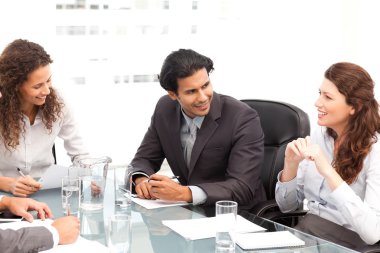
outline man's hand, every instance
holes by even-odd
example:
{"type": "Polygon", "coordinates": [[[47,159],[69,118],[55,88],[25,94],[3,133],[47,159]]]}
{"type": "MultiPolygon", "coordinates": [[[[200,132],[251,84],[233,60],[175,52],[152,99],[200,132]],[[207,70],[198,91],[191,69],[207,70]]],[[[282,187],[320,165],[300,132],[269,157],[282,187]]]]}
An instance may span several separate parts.
{"type": "Polygon", "coordinates": [[[148,178],[144,176],[141,176],[135,179],[135,190],[139,198],[146,199],[154,199],[150,194],[150,189],[151,187],[149,183],[148,182],[148,178]]]}
{"type": "Polygon", "coordinates": [[[174,181],[170,178],[166,176],[157,174],[153,174],[149,179],[148,183],[150,187],[149,193],[153,198],[172,201],[181,201],[192,202],[192,194],[190,188],[186,186],[183,186],[174,181]]]}
{"type": "Polygon", "coordinates": [[[1,202],[4,206],[4,208],[9,210],[12,213],[18,216],[24,217],[27,221],[32,222],[33,220],[33,216],[27,211],[31,211],[34,210],[38,212],[38,217],[43,220],[46,218],[51,218],[53,217],[52,212],[48,206],[45,203],[36,201],[32,199],[27,198],[23,198],[11,197],[4,196],[1,202]]]}
{"type": "Polygon", "coordinates": [[[80,223],[78,218],[73,216],[66,216],[55,220],[52,224],[53,227],[57,229],[59,236],[59,244],[70,244],[76,241],[79,235],[80,231],[80,223]]]}

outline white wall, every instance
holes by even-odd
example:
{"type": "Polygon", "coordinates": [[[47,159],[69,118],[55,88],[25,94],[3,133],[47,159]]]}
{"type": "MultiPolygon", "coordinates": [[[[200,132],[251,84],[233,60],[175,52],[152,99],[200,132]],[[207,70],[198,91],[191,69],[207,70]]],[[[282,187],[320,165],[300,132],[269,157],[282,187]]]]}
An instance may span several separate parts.
{"type": "MultiPolygon", "coordinates": [[[[109,75],[117,71],[121,72],[130,68],[135,72],[144,69],[148,72],[159,73],[163,59],[172,51],[181,48],[192,48],[212,58],[215,64],[215,70],[211,76],[215,91],[233,96],[239,99],[248,98],[258,98],[279,100],[295,104],[307,112],[314,129],[317,115],[313,105],[326,68],[337,61],[350,61],[360,65],[369,71],[375,81],[380,80],[380,74],[378,69],[380,58],[380,38],[377,31],[380,20],[378,12],[380,5],[377,0],[317,0],[313,1],[295,0],[206,0],[198,1],[201,11],[195,15],[191,11],[179,17],[175,11],[157,12],[152,15],[149,23],[167,22],[176,34],[169,36],[141,36],[137,34],[122,39],[113,36],[70,39],[55,35],[55,26],[65,22],[80,22],[81,19],[93,22],[93,17],[87,19],[83,12],[78,12],[74,17],[65,17],[63,12],[56,13],[54,1],[42,0],[29,1],[14,0],[7,2],[0,10],[0,48],[20,36],[39,43],[45,47],[55,60],[54,66],[54,83],[65,96],[68,103],[74,110],[84,138],[91,152],[95,155],[110,155],[116,163],[126,163],[131,160],[148,126],[156,101],[164,92],[157,83],[115,85],[109,75]],[[70,80],[70,74],[74,71],[92,76],[91,85],[74,85],[70,80]],[[110,56],[116,61],[106,61],[96,65],[82,60],[92,52],[96,52],[98,56],[110,56]],[[186,32],[190,24],[198,24],[198,35],[190,35],[186,32]],[[26,4],[26,8],[20,9],[18,4],[26,4]]],[[[59,140],[57,144],[60,163],[68,163],[59,140]]],[[[147,17],[141,18],[137,12],[125,22],[139,22],[147,17]]],[[[170,2],[172,6],[181,5],[179,0],[170,2]]],[[[118,22],[123,22],[123,16],[117,17],[118,22]]],[[[376,94],[380,90],[376,86],[376,94]]]]}

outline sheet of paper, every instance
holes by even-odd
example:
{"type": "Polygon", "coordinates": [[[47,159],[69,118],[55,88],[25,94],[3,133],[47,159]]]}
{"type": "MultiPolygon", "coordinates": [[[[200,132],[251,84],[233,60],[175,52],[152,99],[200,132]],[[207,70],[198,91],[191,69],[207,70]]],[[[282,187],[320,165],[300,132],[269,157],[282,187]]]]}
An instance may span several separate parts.
{"type": "Polygon", "coordinates": [[[42,185],[42,189],[59,188],[61,187],[61,178],[68,175],[68,167],[66,167],[58,165],[51,165],[41,177],[39,181],[42,185]]]}
{"type": "Polygon", "coordinates": [[[5,223],[12,222],[21,221],[22,218],[0,218],[0,223],[5,223]]]}
{"type": "Polygon", "coordinates": [[[165,207],[174,206],[179,206],[188,205],[188,203],[183,201],[167,201],[156,199],[158,200],[141,199],[133,196],[132,201],[148,209],[152,209],[165,207]]]}
{"type": "MultiPolygon", "coordinates": [[[[56,247],[46,251],[40,251],[46,253],[81,252],[90,252],[105,253],[109,253],[109,249],[107,247],[96,241],[91,241],[86,239],[82,237],[78,237],[77,241],[75,243],[67,245],[59,245],[56,247]]],[[[46,226],[50,226],[53,221],[54,220],[48,219],[44,221],[35,219],[32,223],[24,221],[5,223],[0,224],[0,229],[10,229],[17,230],[24,227],[46,226]]]]}
{"type": "Polygon", "coordinates": [[[6,223],[0,224],[0,229],[10,229],[17,230],[24,227],[44,226],[49,226],[54,221],[50,219],[47,219],[44,221],[37,219],[36,219],[31,223],[27,221],[19,221],[6,223]]]}
{"type": "Polygon", "coordinates": [[[78,252],[85,252],[108,253],[110,252],[108,248],[102,244],[96,241],[91,241],[86,239],[82,237],[78,237],[77,241],[75,243],[66,245],[59,245],[56,247],[49,250],[43,251],[40,252],[47,253],[59,253],[78,252]]]}
{"type": "MultiPolygon", "coordinates": [[[[215,237],[216,233],[216,217],[212,217],[208,218],[191,219],[181,220],[165,220],[161,222],[185,238],[190,240],[194,240],[215,237]]],[[[238,215],[237,218],[237,233],[243,233],[254,232],[265,231],[266,229],[253,223],[238,215]]]]}
{"type": "Polygon", "coordinates": [[[236,237],[236,242],[239,246],[245,250],[258,249],[276,248],[285,247],[293,247],[302,246],[306,243],[288,231],[278,231],[276,232],[251,233],[243,234],[238,234],[236,237]]]}

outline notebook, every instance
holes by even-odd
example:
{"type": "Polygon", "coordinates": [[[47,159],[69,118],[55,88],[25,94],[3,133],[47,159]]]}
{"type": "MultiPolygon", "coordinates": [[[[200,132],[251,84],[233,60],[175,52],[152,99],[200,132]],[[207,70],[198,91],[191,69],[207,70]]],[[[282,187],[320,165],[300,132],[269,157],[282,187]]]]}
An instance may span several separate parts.
{"type": "MultiPolygon", "coordinates": [[[[162,223],[167,226],[180,235],[189,240],[195,240],[215,237],[216,233],[216,217],[209,217],[205,218],[192,219],[180,220],[163,220],[162,223]]],[[[266,229],[251,222],[239,215],[237,215],[237,223],[236,232],[239,233],[257,232],[261,231],[265,231],[266,229]]]]}
{"type": "Polygon", "coordinates": [[[245,250],[262,249],[274,248],[289,247],[293,247],[302,246],[306,243],[288,231],[278,231],[276,232],[259,232],[255,233],[237,234],[236,237],[236,242],[241,248],[245,250]]]}

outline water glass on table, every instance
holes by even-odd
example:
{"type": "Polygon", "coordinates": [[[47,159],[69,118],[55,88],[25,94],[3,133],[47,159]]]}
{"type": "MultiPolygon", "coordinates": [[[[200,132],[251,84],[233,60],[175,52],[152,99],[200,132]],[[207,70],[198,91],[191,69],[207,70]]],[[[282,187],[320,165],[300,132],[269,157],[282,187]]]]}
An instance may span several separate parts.
{"type": "Polygon", "coordinates": [[[131,215],[127,214],[115,214],[110,216],[108,221],[107,238],[107,244],[109,249],[111,253],[125,253],[130,252],[131,246],[131,215]]]}
{"type": "Polygon", "coordinates": [[[114,167],[114,176],[115,204],[121,208],[125,208],[129,206],[131,203],[131,197],[132,185],[131,180],[132,167],[133,166],[130,165],[126,166],[114,167]]]}
{"type": "Polygon", "coordinates": [[[238,204],[233,201],[227,201],[224,200],[216,202],[216,252],[220,253],[222,252],[226,252],[230,253],[235,252],[235,244],[234,235],[236,228],[236,224],[237,210],[238,204]]]}
{"type": "Polygon", "coordinates": [[[62,178],[62,184],[61,191],[62,203],[63,213],[66,215],[72,215],[76,216],[79,214],[80,202],[80,190],[81,182],[80,178],[76,177],[72,177],[66,176],[62,178]]]}

